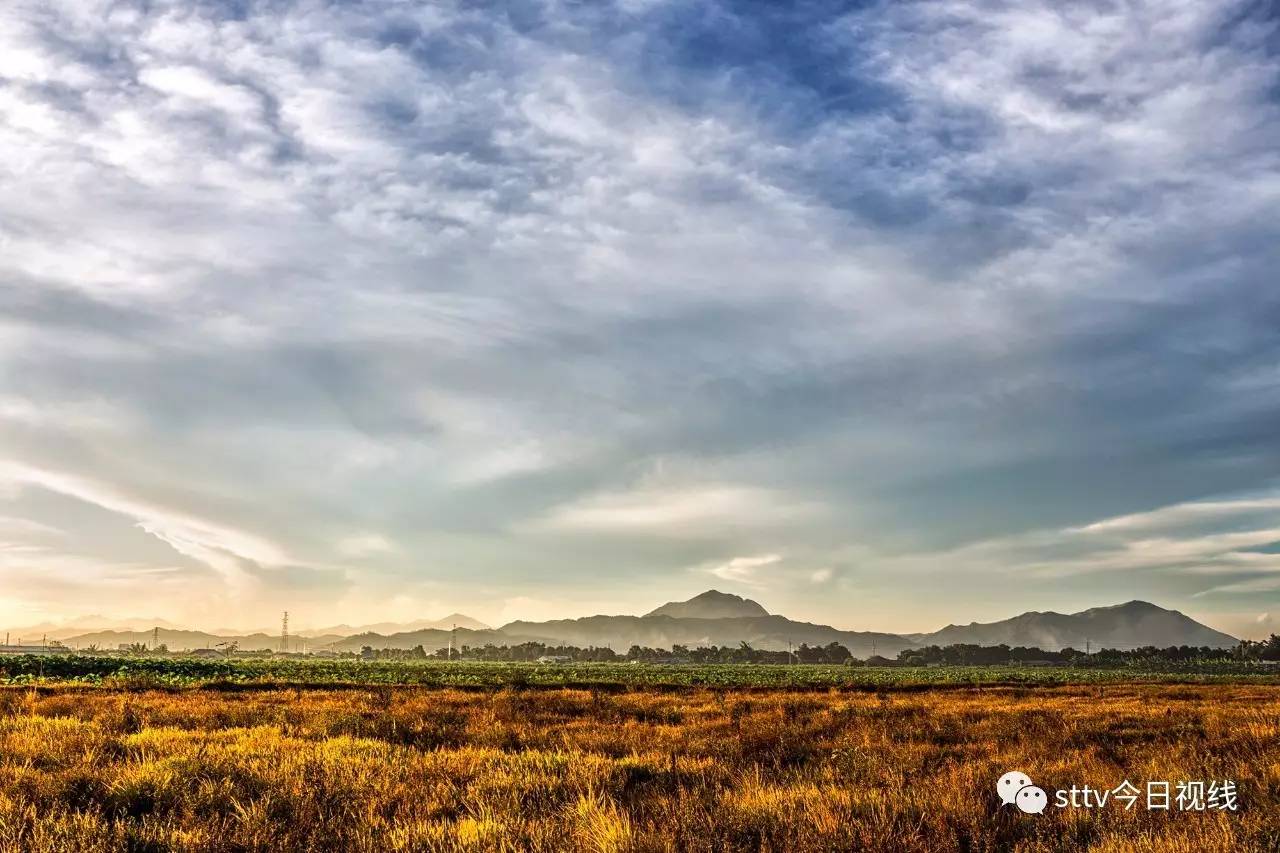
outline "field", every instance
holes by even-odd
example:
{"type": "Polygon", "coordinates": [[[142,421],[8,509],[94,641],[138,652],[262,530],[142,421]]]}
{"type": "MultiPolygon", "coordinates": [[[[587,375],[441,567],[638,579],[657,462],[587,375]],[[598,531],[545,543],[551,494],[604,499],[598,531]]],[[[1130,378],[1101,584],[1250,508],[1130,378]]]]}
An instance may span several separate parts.
{"type": "Polygon", "coordinates": [[[0,658],[0,685],[68,683],[135,688],[262,684],[319,686],[386,685],[493,689],[503,687],[572,687],[603,690],[636,687],[695,687],[824,689],[829,688],[872,689],[913,686],[998,686],[1149,682],[1168,683],[1280,683],[1280,673],[1251,664],[1228,661],[1147,668],[1127,666],[1104,668],[992,666],[902,667],[886,668],[831,665],[661,665],[606,663],[541,665],[530,663],[479,662],[322,660],[281,658],[251,659],[140,658],[77,655],[0,658]]]}
{"type": "Polygon", "coordinates": [[[218,682],[203,687],[148,688],[77,684],[0,687],[0,851],[662,850],[1093,851],[1225,851],[1280,850],[1280,688],[1262,684],[1097,683],[1066,686],[772,687],[732,690],[708,686],[541,687],[295,686],[218,682]],[[1122,780],[1233,779],[1239,784],[1239,810],[1197,812],[1052,808],[1038,817],[1000,806],[994,782],[1016,768],[1047,788],[1079,783],[1111,788],[1122,780]]]}

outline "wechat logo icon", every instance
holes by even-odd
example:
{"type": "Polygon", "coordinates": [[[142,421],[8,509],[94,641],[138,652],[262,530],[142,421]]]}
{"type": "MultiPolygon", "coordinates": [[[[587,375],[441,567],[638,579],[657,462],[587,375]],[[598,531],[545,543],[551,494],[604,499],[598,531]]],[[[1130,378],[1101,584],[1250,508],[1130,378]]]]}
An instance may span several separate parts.
{"type": "Polygon", "coordinates": [[[1049,803],[1045,790],[1033,784],[1029,776],[1019,771],[1010,771],[1001,776],[997,783],[997,792],[1001,800],[1002,805],[1015,804],[1020,811],[1029,814],[1038,814],[1043,812],[1049,803]]]}

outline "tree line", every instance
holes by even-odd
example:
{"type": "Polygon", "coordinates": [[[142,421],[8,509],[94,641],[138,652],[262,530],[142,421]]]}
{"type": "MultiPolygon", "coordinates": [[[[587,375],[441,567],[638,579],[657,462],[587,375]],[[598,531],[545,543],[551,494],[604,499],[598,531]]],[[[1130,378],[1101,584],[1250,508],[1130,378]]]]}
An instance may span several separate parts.
{"type": "Polygon", "coordinates": [[[411,649],[375,649],[365,645],[359,657],[372,660],[408,660],[417,659],[528,662],[544,658],[560,658],[575,662],[620,662],[709,664],[714,663],[825,663],[844,664],[853,657],[844,645],[835,642],[822,646],[799,645],[790,652],[758,649],[745,642],[732,646],[691,647],[677,644],[668,649],[633,645],[624,653],[605,646],[584,647],[527,642],[510,646],[505,645],[463,646],[451,651],[445,647],[428,653],[421,644],[411,649]]]}
{"type": "Polygon", "coordinates": [[[1072,648],[1050,651],[1024,646],[961,644],[942,646],[933,645],[903,650],[893,659],[873,655],[865,660],[854,657],[846,646],[837,642],[812,646],[803,643],[789,651],[757,649],[744,641],[735,646],[700,646],[674,645],[668,649],[633,645],[624,653],[605,646],[584,647],[527,642],[515,645],[462,646],[451,651],[445,647],[429,653],[420,645],[410,649],[374,649],[366,645],[358,656],[371,660],[435,659],[442,660],[529,662],[548,657],[576,662],[615,662],[721,664],[849,664],[915,666],[941,665],[974,666],[1007,664],[1126,665],[1221,661],[1280,661],[1280,636],[1274,634],[1264,641],[1244,641],[1230,649],[1183,645],[1160,648],[1153,646],[1130,649],[1104,648],[1090,653],[1072,648]]]}

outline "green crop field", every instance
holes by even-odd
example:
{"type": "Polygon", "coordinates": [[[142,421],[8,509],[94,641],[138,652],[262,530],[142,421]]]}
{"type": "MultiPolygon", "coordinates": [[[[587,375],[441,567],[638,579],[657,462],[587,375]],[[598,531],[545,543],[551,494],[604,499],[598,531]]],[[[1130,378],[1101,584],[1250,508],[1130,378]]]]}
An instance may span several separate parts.
{"type": "Polygon", "coordinates": [[[1125,667],[1103,668],[994,666],[978,667],[871,667],[828,665],[688,665],[595,663],[542,664],[503,662],[469,662],[255,659],[206,660],[176,657],[135,658],[70,655],[0,658],[0,684],[69,683],[145,687],[254,684],[319,685],[372,684],[470,688],[531,687],[628,687],[827,688],[872,689],[897,686],[1050,685],[1133,682],[1185,682],[1280,683],[1280,674],[1245,664],[1227,663],[1161,668],[1125,667]]]}

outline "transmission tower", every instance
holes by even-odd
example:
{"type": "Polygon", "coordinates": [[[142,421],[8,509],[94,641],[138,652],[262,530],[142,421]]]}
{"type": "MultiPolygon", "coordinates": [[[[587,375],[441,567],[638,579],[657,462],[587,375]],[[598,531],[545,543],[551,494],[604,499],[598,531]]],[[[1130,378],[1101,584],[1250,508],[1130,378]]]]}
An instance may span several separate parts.
{"type": "Polygon", "coordinates": [[[289,616],[288,611],[284,611],[282,619],[281,642],[280,649],[282,653],[287,653],[289,649],[289,633],[288,626],[289,616]]]}

